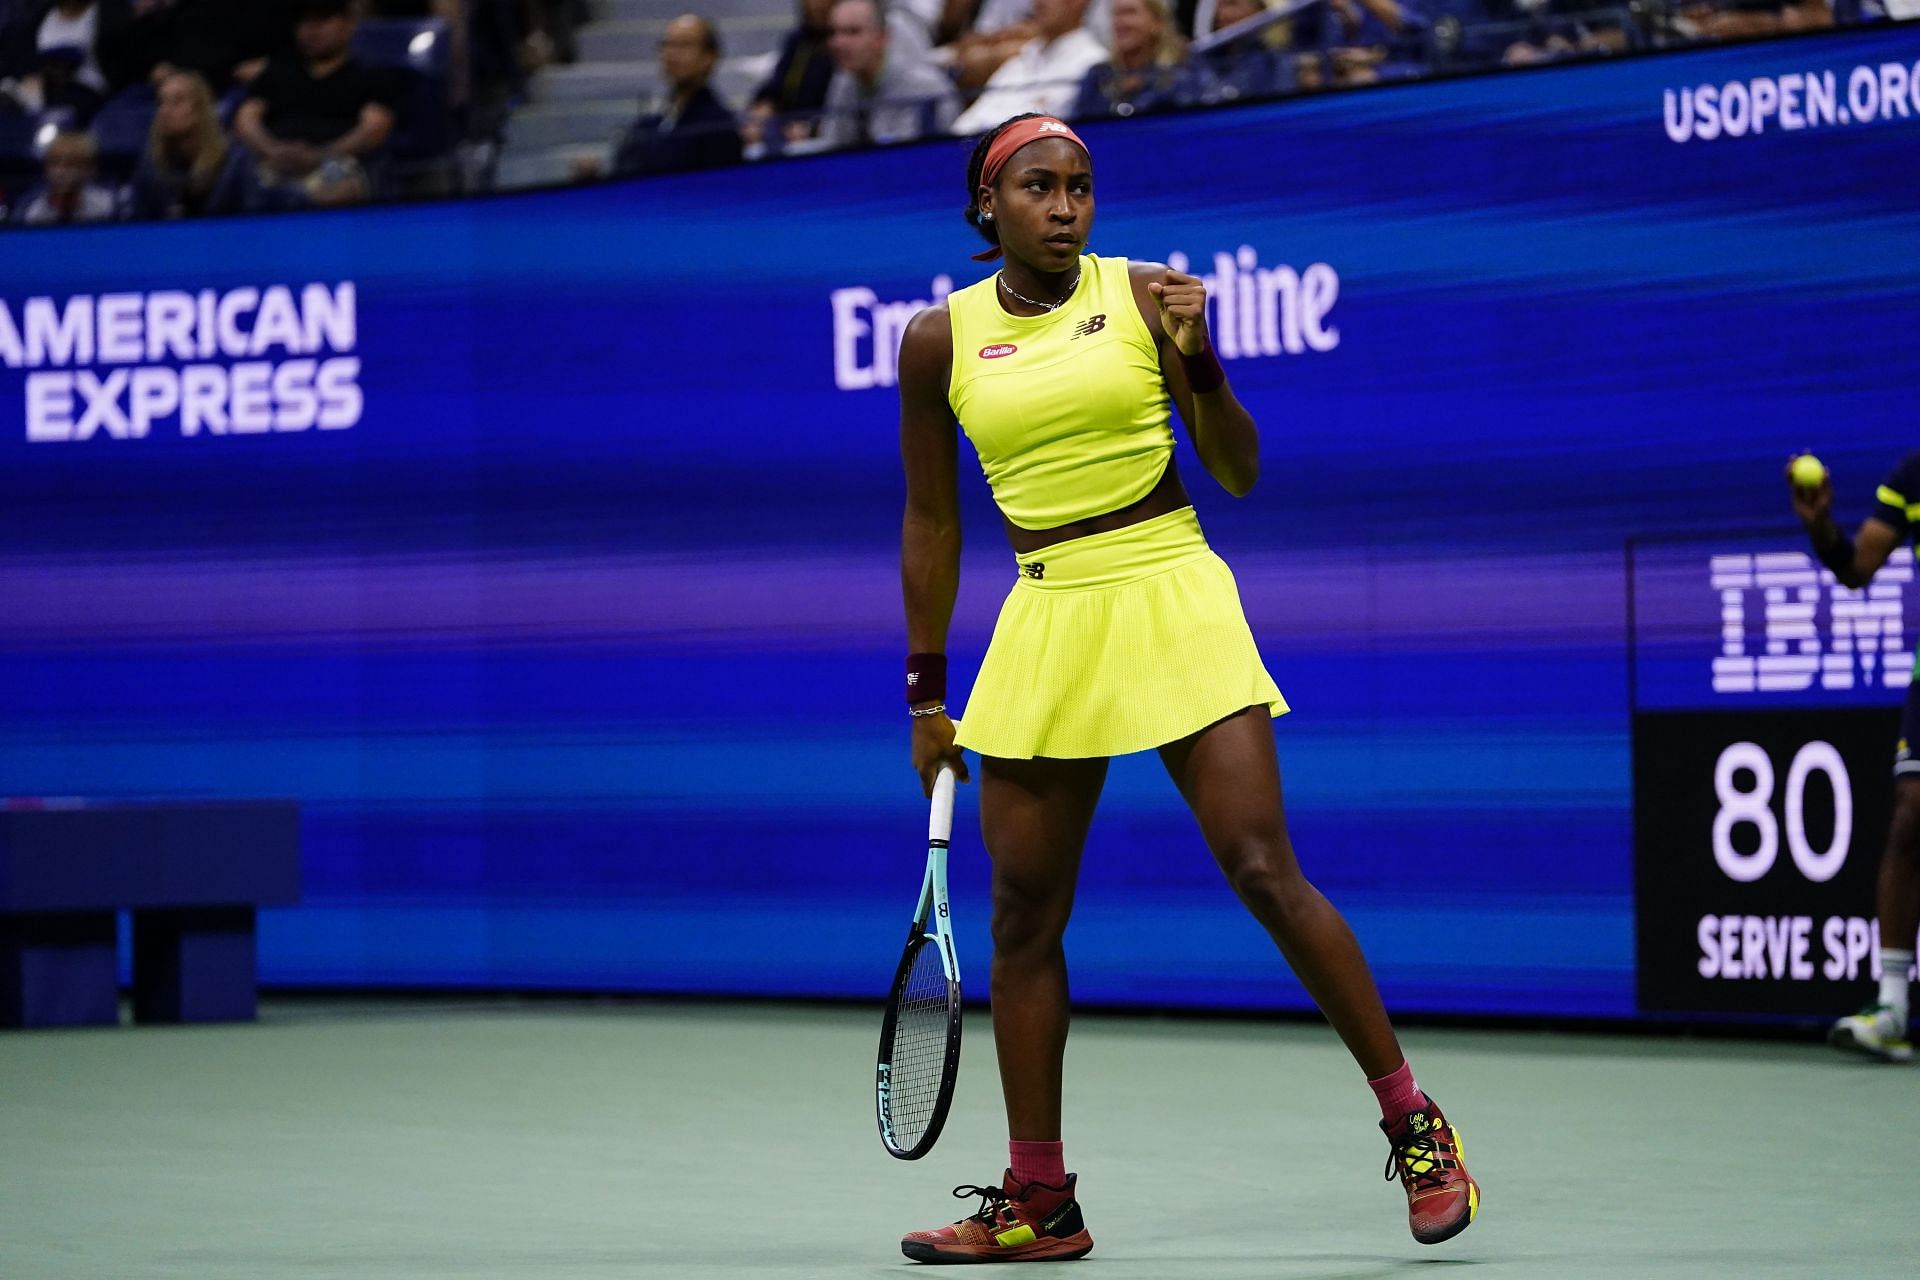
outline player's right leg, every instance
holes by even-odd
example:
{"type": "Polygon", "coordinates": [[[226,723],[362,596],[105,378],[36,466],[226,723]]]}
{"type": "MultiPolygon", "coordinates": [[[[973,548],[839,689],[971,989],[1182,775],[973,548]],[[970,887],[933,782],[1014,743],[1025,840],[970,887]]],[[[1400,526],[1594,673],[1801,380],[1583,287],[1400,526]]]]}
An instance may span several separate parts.
{"type": "Polygon", "coordinates": [[[1908,970],[1913,966],[1916,934],[1920,932],[1920,754],[1920,682],[1910,689],[1902,727],[1902,738],[1896,760],[1893,814],[1878,877],[1879,948],[1880,982],[1876,998],[1858,1013],[1837,1020],[1829,1032],[1829,1041],[1837,1047],[1885,1061],[1904,1062],[1913,1058],[1908,970]]]}
{"type": "Polygon", "coordinates": [[[911,1232],[902,1241],[903,1254],[918,1261],[946,1263],[1056,1260],[1081,1257],[1093,1247],[1075,1195],[1075,1176],[1066,1172],[1061,1153],[1062,1066],[1069,1019],[1068,987],[1063,938],[1070,915],[1082,849],[1107,771],[1106,760],[1008,760],[985,757],[980,771],[982,831],[993,865],[991,1002],[997,1052],[1011,1140],[1009,1166],[1000,1183],[956,1188],[956,1196],[981,1196],[980,1209],[960,1221],[932,1230],[911,1232]]]}

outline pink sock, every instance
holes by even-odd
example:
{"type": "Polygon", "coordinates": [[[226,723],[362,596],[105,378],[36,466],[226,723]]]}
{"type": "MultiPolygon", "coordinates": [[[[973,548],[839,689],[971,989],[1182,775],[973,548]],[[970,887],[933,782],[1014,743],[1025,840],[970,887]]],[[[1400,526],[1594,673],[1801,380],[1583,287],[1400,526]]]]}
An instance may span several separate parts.
{"type": "Polygon", "coordinates": [[[1061,1187],[1067,1183],[1063,1157],[1063,1143],[1059,1141],[1033,1141],[1011,1140],[1009,1144],[1011,1173],[1017,1183],[1037,1182],[1049,1187],[1061,1187]]]}
{"type": "Polygon", "coordinates": [[[1425,1109],[1430,1103],[1415,1081],[1408,1063],[1404,1061],[1394,1073],[1378,1079],[1371,1079],[1367,1082],[1374,1092],[1386,1122],[1398,1125],[1408,1114],[1425,1109]]]}

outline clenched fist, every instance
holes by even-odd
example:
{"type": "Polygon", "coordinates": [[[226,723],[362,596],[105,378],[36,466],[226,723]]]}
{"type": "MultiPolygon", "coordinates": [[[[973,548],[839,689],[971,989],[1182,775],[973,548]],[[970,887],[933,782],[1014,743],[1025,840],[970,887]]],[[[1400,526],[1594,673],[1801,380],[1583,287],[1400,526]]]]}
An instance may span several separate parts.
{"type": "Polygon", "coordinates": [[[1162,281],[1150,282],[1147,287],[1157,304],[1163,327],[1183,355],[1196,356],[1208,348],[1209,342],[1206,326],[1206,292],[1204,284],[1196,277],[1168,269],[1162,281]]]}

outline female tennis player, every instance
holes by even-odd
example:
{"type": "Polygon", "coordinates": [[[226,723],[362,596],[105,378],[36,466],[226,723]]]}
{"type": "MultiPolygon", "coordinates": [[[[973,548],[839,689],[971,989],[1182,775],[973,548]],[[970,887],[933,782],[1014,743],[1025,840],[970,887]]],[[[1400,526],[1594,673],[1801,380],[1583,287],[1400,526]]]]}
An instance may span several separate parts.
{"type": "Polygon", "coordinates": [[[1070,1011],[1063,943],[1084,842],[1111,756],[1156,748],[1235,892],[1269,933],[1345,1043],[1377,1094],[1390,1147],[1388,1175],[1403,1182],[1415,1239],[1434,1244],[1462,1232],[1478,1211],[1479,1189],[1464,1167],[1457,1132],[1413,1078],[1351,929],[1300,871],[1286,831],[1271,720],[1288,709],[1258,654],[1229,569],[1208,547],[1173,460],[1172,407],[1177,406],[1208,473],[1234,496],[1245,496],[1258,476],[1258,433],[1209,344],[1202,282],[1164,266],[1084,253],[1095,209],[1089,150],[1063,121],[1034,115],[1013,117],[981,139],[969,161],[967,218],[993,246],[977,259],[1005,258],[997,274],[918,314],[906,331],[900,357],[901,443],[908,493],[902,547],[913,765],[928,788],[943,762],[966,778],[962,747],[981,756],[981,825],[993,863],[991,1006],[1011,1142],[1009,1168],[999,1186],[961,1187],[954,1194],[982,1198],[973,1216],[902,1239],[907,1257],[934,1263],[1079,1258],[1093,1247],[1061,1145],[1062,1065],[1070,1011]],[[1015,551],[1018,572],[960,722],[946,715],[944,646],[958,582],[957,429],[974,443],[1015,551]]]}

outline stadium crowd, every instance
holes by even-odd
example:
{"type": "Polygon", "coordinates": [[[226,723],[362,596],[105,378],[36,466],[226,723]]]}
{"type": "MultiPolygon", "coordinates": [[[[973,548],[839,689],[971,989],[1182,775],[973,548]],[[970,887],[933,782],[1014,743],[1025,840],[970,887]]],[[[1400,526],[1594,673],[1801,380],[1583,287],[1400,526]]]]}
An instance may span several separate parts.
{"type": "MultiPolygon", "coordinates": [[[[723,20],[662,9],[658,90],[603,153],[573,159],[575,180],[714,167],[773,156],[976,132],[1023,110],[1087,119],[1405,79],[1446,71],[1544,62],[1920,14],[1920,0],[1309,0],[799,0],[793,25],[747,100],[730,104],[713,85],[724,47],[723,20]]],[[[32,225],[313,207],[492,187],[488,161],[541,67],[576,57],[578,25],[594,17],[589,0],[0,0],[0,205],[9,224],[32,225]]]]}

